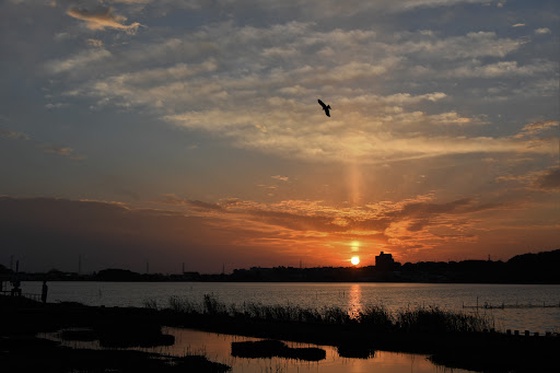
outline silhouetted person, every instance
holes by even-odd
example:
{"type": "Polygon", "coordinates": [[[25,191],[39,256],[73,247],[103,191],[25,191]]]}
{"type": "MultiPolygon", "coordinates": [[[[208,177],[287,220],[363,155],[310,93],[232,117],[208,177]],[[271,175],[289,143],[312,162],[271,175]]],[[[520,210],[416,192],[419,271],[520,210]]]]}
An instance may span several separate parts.
{"type": "Polygon", "coordinates": [[[11,295],[14,296],[21,296],[22,291],[20,287],[21,283],[19,279],[19,260],[17,260],[16,263],[16,269],[14,273],[12,273],[11,284],[12,284],[11,295]]]}
{"type": "Polygon", "coordinates": [[[318,99],[318,102],[321,106],[327,116],[330,117],[330,109],[331,109],[330,105],[326,105],[321,99],[318,99]]]}
{"type": "Polygon", "coordinates": [[[43,282],[41,295],[41,299],[42,303],[46,303],[48,290],[48,286],[46,282],[48,281],[44,280],[43,282]]]}
{"type": "Polygon", "coordinates": [[[22,290],[21,292],[20,284],[21,284],[19,279],[16,274],[12,280],[11,282],[12,284],[11,295],[14,296],[21,296],[22,290]]]}
{"type": "Polygon", "coordinates": [[[19,287],[21,283],[20,283],[19,279],[14,279],[16,280],[12,281],[12,296],[21,296],[21,288],[19,287]]]}

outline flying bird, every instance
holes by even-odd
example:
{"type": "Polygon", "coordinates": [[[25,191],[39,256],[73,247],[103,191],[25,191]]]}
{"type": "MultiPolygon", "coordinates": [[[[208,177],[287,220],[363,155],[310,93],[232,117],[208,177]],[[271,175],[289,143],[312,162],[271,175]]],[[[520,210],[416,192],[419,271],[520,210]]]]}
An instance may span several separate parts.
{"type": "Polygon", "coordinates": [[[318,99],[318,102],[321,106],[327,116],[330,117],[330,112],[331,108],[330,105],[326,105],[321,99],[318,99]]]}

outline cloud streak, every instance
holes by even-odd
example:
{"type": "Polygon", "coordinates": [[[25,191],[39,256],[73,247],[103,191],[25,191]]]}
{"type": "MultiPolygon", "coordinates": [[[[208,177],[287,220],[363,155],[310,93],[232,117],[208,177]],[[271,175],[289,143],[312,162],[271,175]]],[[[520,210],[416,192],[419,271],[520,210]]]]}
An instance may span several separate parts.
{"type": "Polygon", "coordinates": [[[91,30],[103,30],[106,28],[121,30],[134,34],[141,25],[140,23],[136,22],[126,25],[123,23],[126,21],[126,17],[115,14],[112,8],[108,7],[109,8],[102,8],[92,11],[84,9],[72,8],[68,9],[67,15],[73,18],[86,22],[87,27],[91,30]]]}
{"type": "Polygon", "coordinates": [[[33,140],[29,135],[25,133],[7,129],[0,129],[0,138],[12,140],[27,141],[31,141],[35,144],[37,148],[42,149],[43,152],[49,154],[54,154],[60,156],[69,158],[75,160],[83,160],[85,157],[76,154],[75,150],[70,147],[66,146],[56,146],[33,140]]]}
{"type": "Polygon", "coordinates": [[[5,129],[0,129],[0,137],[2,138],[14,140],[28,140],[31,138],[26,134],[21,132],[5,129]]]}
{"type": "MultiPolygon", "coordinates": [[[[449,243],[471,245],[483,240],[481,233],[496,228],[492,221],[494,213],[511,208],[499,203],[488,203],[472,198],[464,198],[443,202],[437,201],[433,195],[419,195],[414,198],[398,201],[383,201],[359,207],[337,207],[318,201],[286,200],[268,204],[249,200],[227,199],[212,203],[186,199],[175,196],[166,196],[164,201],[167,208],[151,209],[137,209],[123,204],[95,201],[77,201],[43,198],[28,199],[0,198],[0,210],[2,218],[2,243],[11,242],[24,229],[39,232],[18,243],[28,248],[39,247],[47,248],[55,258],[53,251],[69,253],[79,246],[86,256],[97,259],[97,266],[106,267],[130,257],[153,258],[152,262],[169,263],[195,257],[197,268],[210,269],[217,261],[242,263],[234,257],[240,255],[243,263],[252,263],[251,252],[266,250],[277,263],[288,263],[302,257],[313,262],[322,251],[322,265],[337,265],[347,254],[349,243],[356,240],[369,242],[368,247],[392,252],[401,258],[418,258],[434,250],[443,250],[449,243]],[[220,253],[216,250],[224,245],[230,248],[220,253]],[[165,252],[157,252],[163,244],[166,248],[165,252]],[[323,251],[329,247],[335,250],[329,252],[323,251]]],[[[35,250],[28,249],[28,262],[44,256],[35,250]]],[[[59,265],[56,261],[50,260],[53,266],[59,265]]]]}

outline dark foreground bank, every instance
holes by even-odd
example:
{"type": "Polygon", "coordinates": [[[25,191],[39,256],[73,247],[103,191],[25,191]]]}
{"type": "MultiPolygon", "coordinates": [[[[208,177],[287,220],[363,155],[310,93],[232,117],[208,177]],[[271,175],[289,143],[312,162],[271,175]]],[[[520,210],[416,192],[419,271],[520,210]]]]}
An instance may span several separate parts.
{"type": "Polygon", "coordinates": [[[123,349],[129,347],[145,347],[174,344],[173,337],[161,333],[161,324],[159,318],[153,312],[141,309],[109,309],[89,307],[74,303],[43,304],[21,297],[0,296],[0,372],[80,372],[85,373],[102,372],[129,373],[160,372],[164,373],[187,372],[219,373],[231,370],[229,366],[209,361],[205,356],[193,355],[174,357],[123,349]],[[65,340],[90,341],[98,340],[103,349],[97,350],[65,347],[54,341],[36,337],[39,332],[53,332],[65,329],[61,334],[65,340]]]}
{"type": "Polygon", "coordinates": [[[556,336],[516,336],[482,330],[485,324],[461,315],[455,315],[433,310],[404,312],[397,320],[389,318],[382,309],[373,309],[356,319],[349,319],[345,313],[335,309],[319,312],[289,307],[275,307],[253,306],[249,309],[239,310],[221,304],[210,298],[205,298],[203,309],[197,309],[181,303],[165,309],[147,308],[115,308],[91,307],[73,303],[41,304],[21,298],[0,297],[0,366],[11,367],[13,371],[36,371],[66,372],[75,371],[90,372],[112,370],[118,372],[176,371],[223,372],[230,367],[210,362],[203,357],[171,358],[124,350],[114,351],[112,347],[148,346],[174,343],[169,337],[161,334],[161,325],[183,327],[215,332],[242,335],[277,340],[286,340],[336,346],[343,356],[353,357],[370,356],[374,350],[429,354],[434,362],[445,366],[488,372],[539,372],[556,371],[558,362],[556,356],[560,350],[560,338],[556,336]],[[39,332],[56,331],[69,328],[73,330],[65,338],[79,340],[97,340],[110,350],[83,350],[63,348],[52,342],[34,337],[39,332]]]}

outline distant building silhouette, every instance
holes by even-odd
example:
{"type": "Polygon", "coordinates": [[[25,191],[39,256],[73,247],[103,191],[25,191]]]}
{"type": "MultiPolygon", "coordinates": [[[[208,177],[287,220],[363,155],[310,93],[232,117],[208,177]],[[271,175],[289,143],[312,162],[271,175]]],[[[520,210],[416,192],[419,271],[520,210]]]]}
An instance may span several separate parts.
{"type": "Polygon", "coordinates": [[[385,254],[382,250],[379,255],[375,257],[375,265],[376,269],[384,271],[390,271],[394,269],[395,267],[395,262],[391,254],[385,254]]]}

